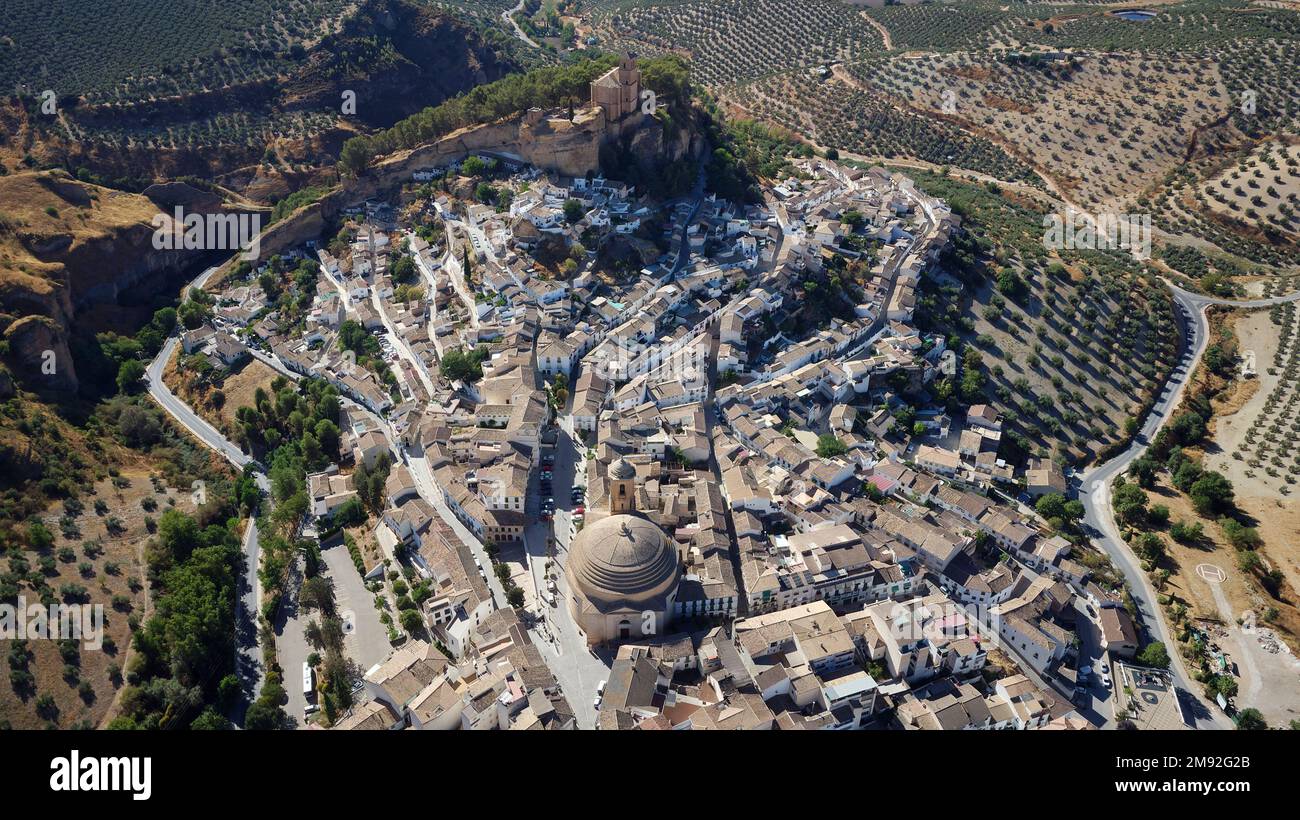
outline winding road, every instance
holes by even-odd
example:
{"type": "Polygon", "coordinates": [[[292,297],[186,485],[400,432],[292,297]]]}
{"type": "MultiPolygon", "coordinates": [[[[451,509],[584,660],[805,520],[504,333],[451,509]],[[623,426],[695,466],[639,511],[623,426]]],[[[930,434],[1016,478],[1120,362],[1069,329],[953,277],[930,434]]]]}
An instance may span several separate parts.
{"type": "Polygon", "coordinates": [[[522,29],[514,18],[514,14],[522,12],[527,0],[519,0],[518,4],[514,7],[502,13],[501,17],[513,30],[517,38],[526,44],[533,48],[540,48],[539,44],[532,40],[522,29]]]}
{"type": "MultiPolygon", "coordinates": [[[[1083,473],[1079,480],[1078,497],[1085,507],[1085,521],[1098,534],[1093,542],[1102,547],[1125,577],[1144,626],[1153,640],[1159,640],[1172,649],[1176,646],[1157,604],[1154,590],[1140,563],[1122,538],[1114,519],[1111,489],[1112,480],[1144,453],[1159,429],[1165,425],[1179,405],[1183,394],[1204,353],[1209,341],[1208,308],[1212,305],[1254,309],[1300,300],[1300,291],[1281,297],[1240,301],[1195,294],[1166,281],[1172,291],[1184,334],[1184,352],[1131,445],[1119,455],[1083,473]]],[[[1170,651],[1175,684],[1184,691],[1192,704],[1196,728],[1232,728],[1225,716],[1201,697],[1178,652],[1170,651]]]]}
{"type": "MultiPolygon", "coordinates": [[[[244,697],[231,717],[238,724],[242,724],[243,712],[257,695],[263,678],[257,632],[257,619],[261,609],[261,587],[258,577],[260,561],[260,543],[256,518],[250,518],[242,542],[243,569],[236,611],[237,673],[243,685],[244,697]]],[[[179,342],[179,337],[174,335],[168,339],[159,353],[146,369],[149,394],[178,424],[241,470],[251,463],[255,465],[254,479],[263,494],[270,492],[270,482],[255,461],[170,391],[163,379],[163,372],[179,342]]],[[[190,288],[202,288],[218,268],[213,267],[206,270],[192,281],[183,292],[188,293],[190,288]]]]}

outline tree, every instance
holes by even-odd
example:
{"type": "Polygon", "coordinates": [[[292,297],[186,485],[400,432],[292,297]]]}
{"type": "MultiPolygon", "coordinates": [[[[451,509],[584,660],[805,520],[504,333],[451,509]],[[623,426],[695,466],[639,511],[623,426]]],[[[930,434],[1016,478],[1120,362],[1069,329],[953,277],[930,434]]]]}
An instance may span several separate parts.
{"type": "Polygon", "coordinates": [[[1153,564],[1159,563],[1165,554],[1164,542],[1157,534],[1146,532],[1138,535],[1133,542],[1134,551],[1145,560],[1153,564]]]}
{"type": "Polygon", "coordinates": [[[826,458],[831,458],[847,452],[847,446],[834,435],[829,433],[818,436],[816,452],[819,457],[826,458]]]}
{"type": "Polygon", "coordinates": [[[1162,669],[1167,669],[1170,664],[1170,659],[1166,648],[1162,642],[1157,641],[1148,644],[1137,654],[1137,660],[1144,665],[1162,669]]]}
{"type": "Polygon", "coordinates": [[[1003,268],[999,273],[997,279],[997,287],[1000,292],[1005,295],[1014,298],[1018,296],[1024,291],[1025,287],[1024,282],[1018,273],[1013,268],[1003,268]]]}
{"type": "Polygon", "coordinates": [[[1206,692],[1208,697],[1213,698],[1220,695],[1229,700],[1235,697],[1238,692],[1238,683],[1229,675],[1218,674],[1213,676],[1206,681],[1206,692]]]}
{"type": "Polygon", "coordinates": [[[448,351],[443,355],[440,368],[442,375],[451,380],[457,380],[471,382],[482,377],[481,361],[485,358],[486,348],[482,348],[468,353],[458,347],[448,351]]]}
{"type": "Polygon", "coordinates": [[[346,174],[353,176],[360,175],[367,167],[374,152],[370,139],[364,135],[347,139],[340,152],[339,168],[346,174]]]}
{"type": "Polygon", "coordinates": [[[409,633],[414,633],[422,629],[424,625],[422,617],[417,609],[404,609],[399,616],[399,621],[403,629],[409,633]]]}
{"type": "Polygon", "coordinates": [[[391,275],[394,282],[399,284],[413,281],[417,276],[417,271],[415,263],[411,257],[407,256],[401,256],[394,263],[391,269],[391,275]]]}
{"type": "Polygon", "coordinates": [[[1035,503],[1035,511],[1045,519],[1060,518],[1065,520],[1065,497],[1059,493],[1049,493],[1040,497],[1035,503]]]}
{"type": "Polygon", "coordinates": [[[523,606],[525,601],[523,590],[517,586],[513,586],[507,594],[507,599],[510,605],[515,608],[519,608],[523,606]]]}
{"type": "Polygon", "coordinates": [[[1135,484],[1126,483],[1122,484],[1116,484],[1113,497],[1115,512],[1124,524],[1139,525],[1145,523],[1147,512],[1147,494],[1135,484]]]}
{"type": "Polygon", "coordinates": [[[135,449],[145,449],[160,441],[162,436],[162,426],[155,414],[149,409],[133,405],[124,408],[118,418],[118,431],[125,443],[135,449]]]}
{"type": "Polygon", "coordinates": [[[1214,514],[1224,512],[1232,508],[1234,500],[1234,490],[1230,481],[1217,471],[1207,471],[1192,484],[1189,495],[1197,511],[1204,515],[1214,514]]]}
{"type": "Polygon", "coordinates": [[[136,393],[140,386],[140,381],[145,375],[145,366],[137,359],[128,359],[120,365],[116,379],[119,392],[126,394],[136,393]]]}
{"type": "Polygon", "coordinates": [[[1164,505],[1153,505],[1148,512],[1148,520],[1152,526],[1161,527],[1168,523],[1170,515],[1170,511],[1168,507],[1164,505]]]}
{"type": "Polygon", "coordinates": [[[1247,708],[1242,710],[1237,714],[1236,723],[1238,730],[1266,730],[1269,728],[1261,713],[1256,708],[1247,708]]]}
{"type": "Polygon", "coordinates": [[[190,729],[195,730],[218,731],[232,730],[234,728],[230,721],[214,709],[208,706],[191,724],[190,729]]]}
{"type": "Polygon", "coordinates": [[[1187,523],[1180,520],[1173,523],[1170,528],[1170,535],[1175,541],[1185,544],[1192,544],[1200,540],[1203,535],[1203,525],[1199,522],[1195,522],[1187,523]]]}
{"type": "Polygon", "coordinates": [[[563,210],[565,218],[570,224],[576,223],[582,219],[585,213],[584,207],[581,201],[576,199],[570,198],[565,201],[563,205],[563,210]]]}
{"type": "Polygon", "coordinates": [[[178,310],[178,317],[185,328],[192,330],[201,326],[207,319],[210,314],[210,309],[204,304],[193,299],[189,299],[183,303],[178,310]]]}

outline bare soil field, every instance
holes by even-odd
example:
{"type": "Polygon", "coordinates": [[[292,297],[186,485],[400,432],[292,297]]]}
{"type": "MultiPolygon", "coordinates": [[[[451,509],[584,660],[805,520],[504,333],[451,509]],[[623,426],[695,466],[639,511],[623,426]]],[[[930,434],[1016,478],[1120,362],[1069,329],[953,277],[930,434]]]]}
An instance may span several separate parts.
{"type": "Polygon", "coordinates": [[[180,365],[181,353],[179,349],[164,369],[164,381],[171,390],[186,401],[198,414],[229,437],[232,432],[237,410],[241,407],[254,405],[254,393],[260,387],[269,391],[271,383],[279,374],[267,365],[256,359],[248,359],[233,372],[225,375],[217,374],[211,382],[198,383],[191,372],[182,370],[180,365]],[[218,389],[224,397],[220,407],[216,407],[212,397],[218,389]]]}
{"type": "MultiPolygon", "coordinates": [[[[83,602],[103,606],[103,647],[98,650],[76,641],[76,653],[53,640],[27,640],[26,645],[30,652],[27,668],[34,680],[34,687],[14,687],[11,677],[0,690],[0,718],[16,729],[39,729],[52,723],[62,727],[102,725],[113,718],[113,706],[130,653],[131,631],[128,620],[133,615],[144,621],[150,608],[143,558],[144,543],[150,538],[149,523],[170,506],[192,513],[196,507],[190,489],[156,488],[145,463],[122,470],[118,477],[100,481],[84,497],[84,508],[74,514],[61,504],[51,505],[41,520],[55,537],[50,550],[26,552],[24,556],[58,600],[64,600],[65,586],[78,585],[87,591],[83,602]],[[51,697],[54,705],[40,703],[45,695],[51,697]]],[[[29,606],[40,603],[40,593],[24,585],[23,592],[29,606]]],[[[11,658],[16,641],[2,641],[0,651],[11,658]]],[[[12,659],[5,669],[13,669],[12,659]]]]}
{"type": "MultiPolygon", "coordinates": [[[[1163,592],[1187,602],[1189,617],[1211,633],[1236,667],[1239,678],[1238,707],[1252,706],[1261,710],[1271,725],[1284,725],[1300,713],[1300,665],[1295,658],[1296,635],[1300,633],[1300,611],[1295,606],[1294,596],[1289,604],[1267,598],[1254,581],[1243,576],[1237,566],[1235,550],[1224,540],[1217,524],[1202,520],[1206,536],[1197,545],[1185,545],[1166,537],[1167,560],[1161,564],[1172,572],[1163,592]],[[1271,607],[1278,613],[1273,623],[1265,623],[1259,616],[1271,607]],[[1274,636],[1284,641],[1287,648],[1278,651],[1274,636]]],[[[1150,492],[1152,504],[1166,505],[1171,511],[1171,521],[1200,521],[1188,499],[1163,480],[1150,492]]]]}
{"type": "Polygon", "coordinates": [[[1265,544],[1264,551],[1272,564],[1282,570],[1292,588],[1300,589],[1300,544],[1295,536],[1300,532],[1300,505],[1286,480],[1291,475],[1276,468],[1267,452],[1248,449],[1250,432],[1275,421],[1279,396],[1294,388],[1294,379],[1286,377],[1286,371],[1272,365],[1280,347],[1278,325],[1273,322],[1268,311],[1255,311],[1237,320],[1233,326],[1243,358],[1253,352],[1259,375],[1254,380],[1238,381],[1235,395],[1228,398],[1224,411],[1216,406],[1213,431],[1215,446],[1204,458],[1208,468],[1220,471],[1233,483],[1238,506],[1254,518],[1265,544]],[[1234,412],[1227,412],[1243,393],[1249,395],[1234,412]],[[1270,396],[1275,404],[1270,408],[1270,396]]]}

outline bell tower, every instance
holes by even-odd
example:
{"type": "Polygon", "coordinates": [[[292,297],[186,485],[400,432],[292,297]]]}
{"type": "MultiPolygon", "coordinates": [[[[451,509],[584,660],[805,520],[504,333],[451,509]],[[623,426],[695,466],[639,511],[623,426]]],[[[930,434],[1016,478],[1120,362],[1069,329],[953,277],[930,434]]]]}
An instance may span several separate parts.
{"type": "Polygon", "coordinates": [[[610,509],[612,514],[636,513],[636,470],[625,458],[620,457],[611,464],[608,470],[610,509]]]}

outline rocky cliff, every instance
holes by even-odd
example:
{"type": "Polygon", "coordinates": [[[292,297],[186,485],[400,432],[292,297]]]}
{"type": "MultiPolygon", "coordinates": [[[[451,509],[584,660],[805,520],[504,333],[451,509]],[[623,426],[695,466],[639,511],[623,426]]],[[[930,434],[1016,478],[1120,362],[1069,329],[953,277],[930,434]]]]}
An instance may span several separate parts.
{"type": "MultiPolygon", "coordinates": [[[[385,196],[410,180],[414,171],[446,165],[476,153],[494,154],[522,161],[566,175],[579,176],[600,169],[602,148],[617,143],[646,165],[673,163],[700,156],[704,140],[695,129],[682,128],[670,137],[656,118],[638,114],[610,123],[600,107],[576,108],[571,120],[566,110],[544,112],[536,109],[491,123],[463,128],[425,145],[386,156],[360,177],[348,179],[322,198],[268,228],[262,236],[261,252],[265,256],[286,250],[318,236],[326,223],[343,209],[369,199],[385,196]]],[[[234,267],[231,259],[211,281],[214,285],[234,267]]]]}
{"type": "Polygon", "coordinates": [[[200,210],[223,206],[208,193],[173,184],[157,189],[161,201],[76,181],[60,172],[27,172],[0,177],[0,333],[8,343],[9,364],[16,379],[35,389],[76,390],[78,383],[69,343],[73,332],[93,333],[104,330],[130,331],[136,313],[147,314],[159,294],[178,282],[205,257],[200,251],[154,249],[152,218],[169,202],[200,210]]]}

